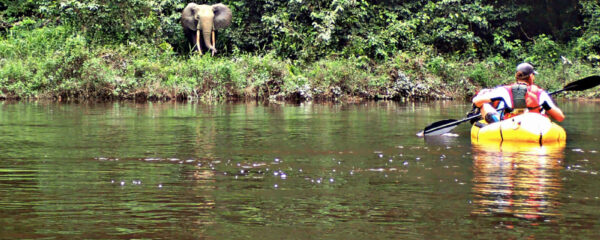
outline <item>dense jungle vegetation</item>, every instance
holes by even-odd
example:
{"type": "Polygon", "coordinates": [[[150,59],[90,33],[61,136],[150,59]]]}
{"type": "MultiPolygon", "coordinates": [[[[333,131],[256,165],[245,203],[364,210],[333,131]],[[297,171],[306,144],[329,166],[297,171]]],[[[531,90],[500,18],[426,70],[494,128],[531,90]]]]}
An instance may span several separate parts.
{"type": "MultiPolygon", "coordinates": [[[[385,1],[347,0],[295,0],[283,1],[261,0],[252,1],[224,0],[234,13],[232,26],[217,32],[217,53],[215,57],[191,53],[180,23],[181,12],[188,2],[179,0],[0,0],[0,99],[31,98],[82,99],[200,99],[210,101],[228,99],[350,99],[383,98],[399,99],[467,97],[480,88],[511,82],[514,78],[514,67],[525,60],[534,64],[538,70],[537,84],[552,91],[561,88],[567,82],[600,72],[600,3],[596,0],[569,0],[559,1],[537,0],[392,0],[385,1]]],[[[596,90],[582,93],[586,97],[599,97],[596,90]]]]}

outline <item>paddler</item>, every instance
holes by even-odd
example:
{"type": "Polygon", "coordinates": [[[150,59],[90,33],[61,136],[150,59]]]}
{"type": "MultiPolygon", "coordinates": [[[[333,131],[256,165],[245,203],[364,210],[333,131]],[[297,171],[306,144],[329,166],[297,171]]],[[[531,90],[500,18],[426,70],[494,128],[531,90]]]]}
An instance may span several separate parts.
{"type": "Polygon", "coordinates": [[[498,87],[487,91],[481,91],[478,95],[474,97],[472,101],[475,106],[480,108],[482,115],[487,122],[491,123],[510,118],[525,112],[531,112],[544,113],[561,123],[565,117],[562,111],[556,105],[546,91],[534,84],[535,76],[537,73],[532,65],[528,63],[522,63],[517,66],[515,76],[516,82],[512,84],[498,87]],[[496,110],[499,109],[500,113],[496,110]]]}

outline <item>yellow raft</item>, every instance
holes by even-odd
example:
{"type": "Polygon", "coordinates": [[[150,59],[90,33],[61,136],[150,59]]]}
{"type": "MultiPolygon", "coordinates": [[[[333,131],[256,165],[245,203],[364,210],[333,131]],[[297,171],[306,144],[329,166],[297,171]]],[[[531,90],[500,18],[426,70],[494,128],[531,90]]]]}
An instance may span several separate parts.
{"type": "Polygon", "coordinates": [[[516,142],[523,142],[543,144],[562,143],[566,142],[566,132],[562,127],[553,122],[548,118],[538,113],[525,113],[518,116],[495,123],[489,124],[482,120],[474,124],[471,129],[471,139],[473,143],[516,142]]]}

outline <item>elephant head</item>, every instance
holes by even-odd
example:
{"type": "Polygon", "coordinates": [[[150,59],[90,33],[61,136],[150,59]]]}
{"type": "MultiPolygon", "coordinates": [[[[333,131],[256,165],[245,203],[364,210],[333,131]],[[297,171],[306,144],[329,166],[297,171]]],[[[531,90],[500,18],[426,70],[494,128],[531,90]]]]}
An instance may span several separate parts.
{"type": "Polygon", "coordinates": [[[196,46],[201,55],[202,51],[200,45],[200,30],[202,30],[202,36],[205,44],[208,49],[211,50],[213,57],[216,52],[214,31],[216,30],[225,28],[231,25],[232,13],[228,7],[220,3],[212,5],[200,5],[193,3],[189,3],[184,9],[182,13],[182,25],[184,29],[184,32],[189,41],[196,46]]]}

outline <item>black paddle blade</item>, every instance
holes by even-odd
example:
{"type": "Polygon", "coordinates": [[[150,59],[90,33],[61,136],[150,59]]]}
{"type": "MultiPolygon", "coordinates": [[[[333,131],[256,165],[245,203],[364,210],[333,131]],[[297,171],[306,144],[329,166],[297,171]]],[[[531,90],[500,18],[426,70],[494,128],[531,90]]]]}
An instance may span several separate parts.
{"type": "Polygon", "coordinates": [[[600,85],[600,76],[590,76],[568,84],[563,88],[566,91],[581,91],[585,90],[590,89],[599,85],[600,85]]]}
{"type": "Polygon", "coordinates": [[[443,120],[433,123],[426,127],[425,127],[424,131],[417,133],[417,136],[431,136],[444,134],[449,132],[461,123],[461,122],[454,119],[446,119],[448,120],[443,120]]]}

